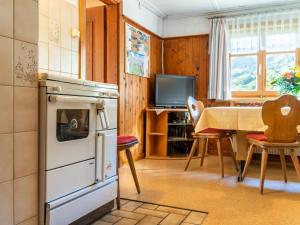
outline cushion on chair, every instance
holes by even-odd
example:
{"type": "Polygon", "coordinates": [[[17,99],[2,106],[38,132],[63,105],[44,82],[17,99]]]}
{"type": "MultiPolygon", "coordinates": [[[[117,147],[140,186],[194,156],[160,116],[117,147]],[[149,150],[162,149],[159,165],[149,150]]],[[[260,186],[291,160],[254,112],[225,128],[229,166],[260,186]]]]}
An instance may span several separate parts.
{"type": "Polygon", "coordinates": [[[267,141],[267,136],[263,133],[249,133],[251,134],[247,134],[246,137],[250,139],[254,139],[258,141],[267,141]]]}
{"type": "Polygon", "coordinates": [[[200,133],[226,133],[229,131],[218,129],[212,128],[209,128],[205,129],[199,132],[200,133]]]}
{"type": "Polygon", "coordinates": [[[124,145],[129,144],[134,142],[138,142],[138,139],[134,136],[118,136],[117,139],[117,144],[120,145],[124,145]]]}

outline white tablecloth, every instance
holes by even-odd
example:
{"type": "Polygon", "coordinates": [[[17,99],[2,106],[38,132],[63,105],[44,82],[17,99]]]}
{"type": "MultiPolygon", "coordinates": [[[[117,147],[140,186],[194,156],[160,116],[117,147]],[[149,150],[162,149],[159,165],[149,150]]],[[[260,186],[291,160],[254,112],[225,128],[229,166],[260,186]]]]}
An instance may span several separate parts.
{"type": "Polygon", "coordinates": [[[250,131],[264,131],[266,128],[262,120],[261,112],[262,108],[260,107],[212,107],[208,108],[205,108],[196,126],[195,131],[198,132],[207,128],[215,128],[219,129],[236,130],[238,135],[234,135],[234,149],[237,153],[236,156],[237,160],[245,160],[247,155],[247,141],[245,137],[246,133],[250,131]]]}

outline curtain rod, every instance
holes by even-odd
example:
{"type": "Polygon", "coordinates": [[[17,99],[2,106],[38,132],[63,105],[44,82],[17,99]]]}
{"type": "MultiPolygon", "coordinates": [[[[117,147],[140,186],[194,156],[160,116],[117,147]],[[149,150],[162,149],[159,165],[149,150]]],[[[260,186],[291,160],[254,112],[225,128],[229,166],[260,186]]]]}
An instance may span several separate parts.
{"type": "Polygon", "coordinates": [[[270,13],[274,11],[285,10],[295,10],[300,9],[300,4],[299,2],[297,3],[292,3],[287,5],[285,4],[286,5],[279,4],[281,5],[273,6],[271,7],[266,5],[262,6],[259,8],[246,9],[238,10],[232,10],[222,13],[218,13],[207,17],[208,19],[227,18],[232,18],[236,17],[243,16],[251,15],[259,13],[270,13]],[[268,7],[267,9],[265,8],[268,7]]]}

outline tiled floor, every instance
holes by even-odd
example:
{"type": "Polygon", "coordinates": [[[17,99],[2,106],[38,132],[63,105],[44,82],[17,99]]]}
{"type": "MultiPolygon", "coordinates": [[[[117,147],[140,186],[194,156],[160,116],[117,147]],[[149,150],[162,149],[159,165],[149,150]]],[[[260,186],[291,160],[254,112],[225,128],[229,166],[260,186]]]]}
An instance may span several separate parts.
{"type": "Polygon", "coordinates": [[[186,209],[174,208],[169,206],[165,206],[147,203],[139,202],[140,201],[121,200],[121,210],[114,210],[109,214],[105,216],[98,221],[92,225],[136,225],[155,225],[159,224],[164,225],[201,225],[208,213],[199,212],[186,209]]]}

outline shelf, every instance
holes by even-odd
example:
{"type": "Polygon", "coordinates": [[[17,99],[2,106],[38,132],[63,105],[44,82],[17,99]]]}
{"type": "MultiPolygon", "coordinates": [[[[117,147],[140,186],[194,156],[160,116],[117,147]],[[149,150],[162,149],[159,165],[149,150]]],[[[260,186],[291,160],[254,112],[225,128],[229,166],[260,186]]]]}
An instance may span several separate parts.
{"type": "Polygon", "coordinates": [[[168,142],[172,142],[183,141],[194,141],[194,139],[192,138],[176,137],[168,137],[168,142]]]}
{"type": "Polygon", "coordinates": [[[167,134],[156,132],[151,132],[149,133],[148,134],[148,135],[157,136],[164,136],[167,134]]]}
{"type": "Polygon", "coordinates": [[[169,126],[188,126],[192,125],[192,123],[168,123],[169,126]]]}

